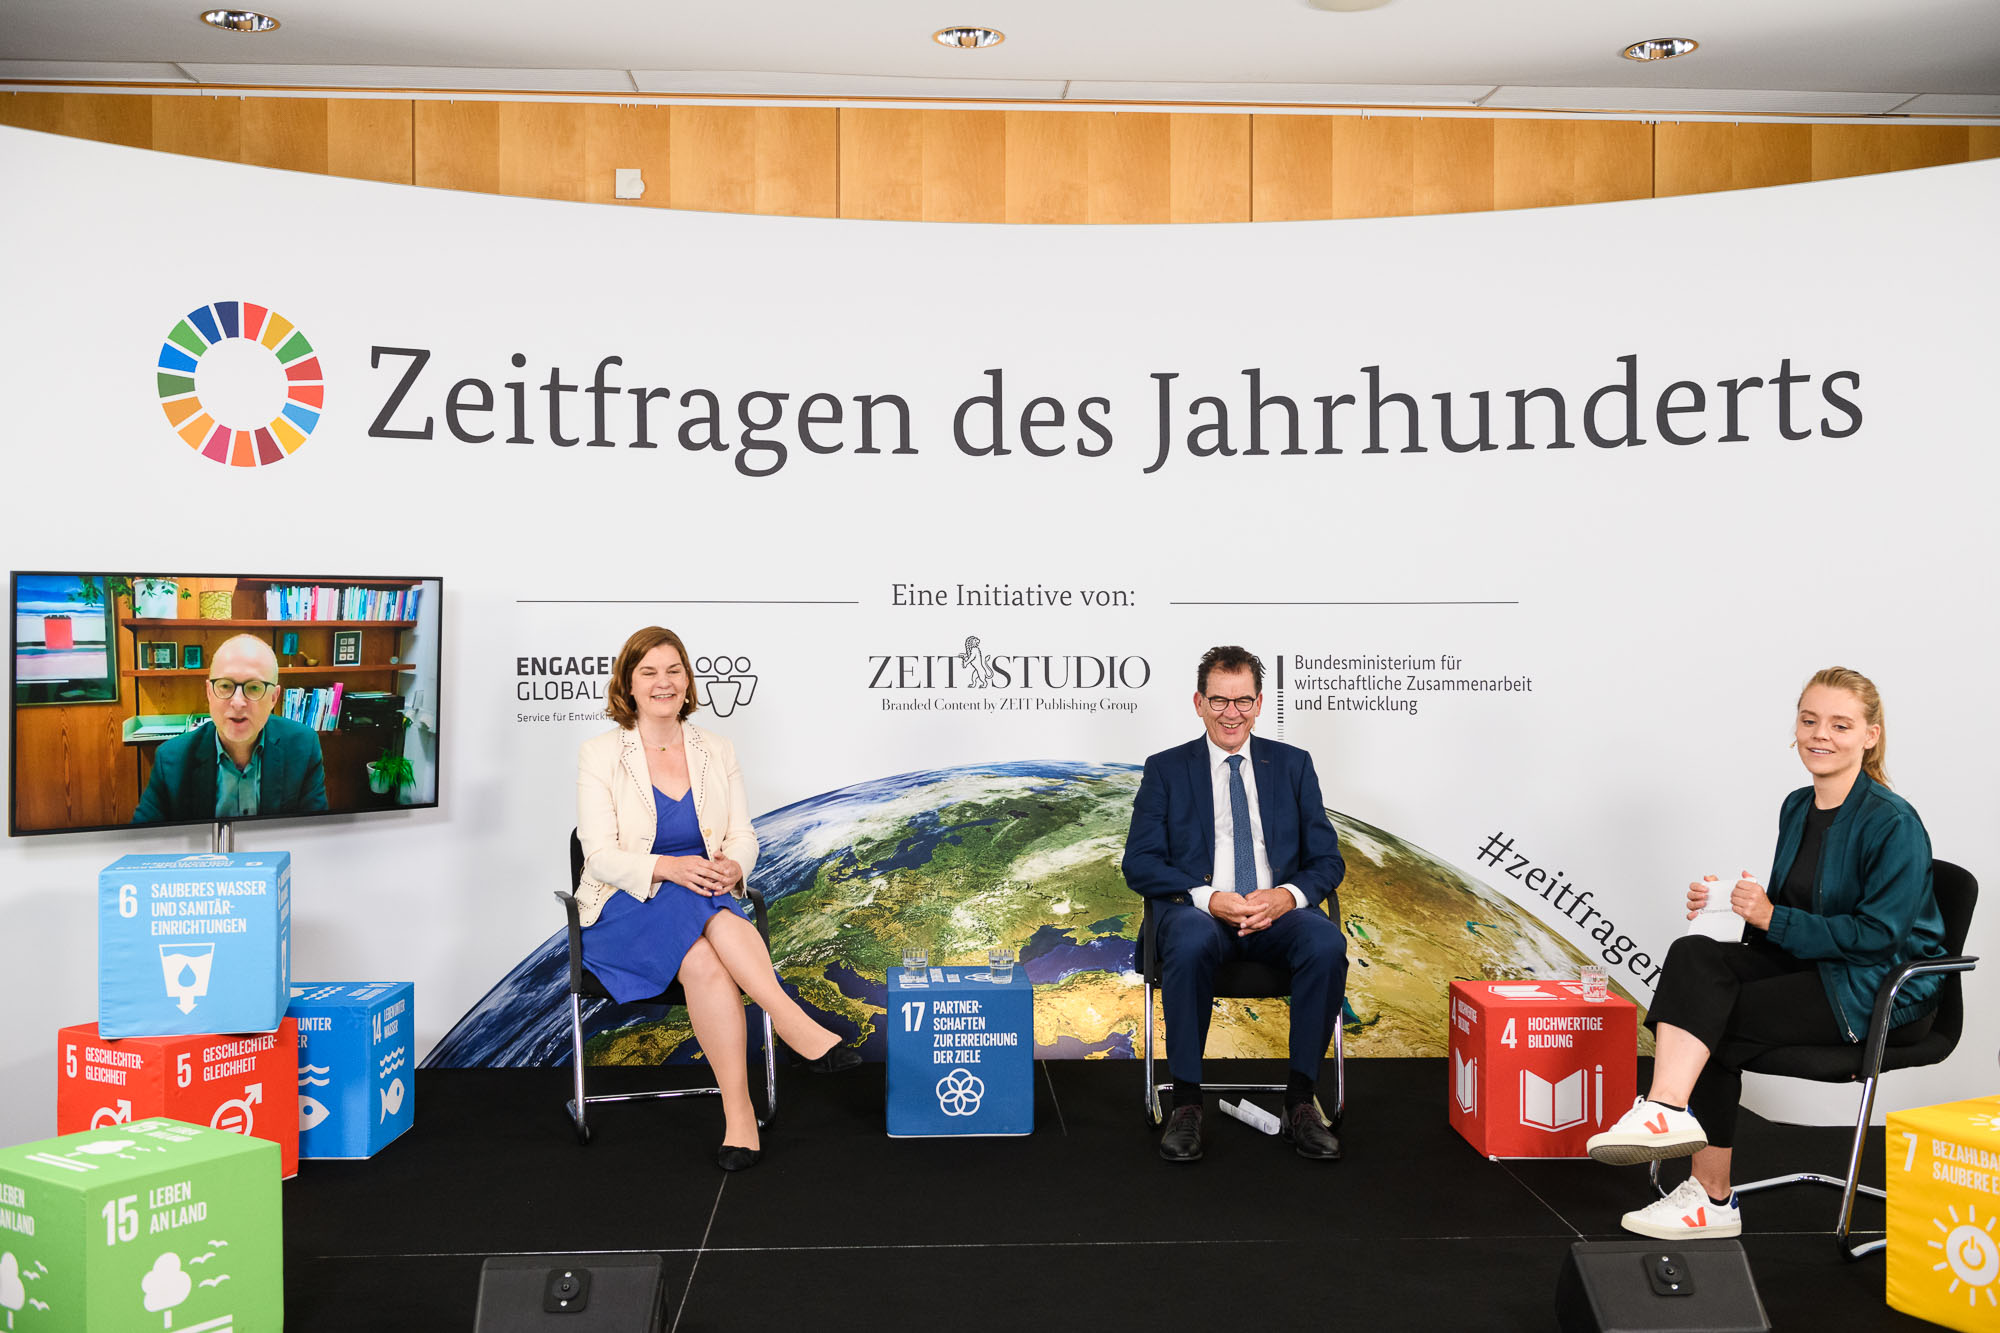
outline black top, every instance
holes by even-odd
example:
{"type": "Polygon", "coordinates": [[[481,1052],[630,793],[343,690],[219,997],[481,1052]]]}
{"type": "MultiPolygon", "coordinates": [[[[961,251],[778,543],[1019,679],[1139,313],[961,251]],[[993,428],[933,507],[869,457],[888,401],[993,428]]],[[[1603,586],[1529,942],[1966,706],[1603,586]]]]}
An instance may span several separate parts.
{"type": "Polygon", "coordinates": [[[1777,897],[1776,905],[1809,913],[1814,911],[1814,890],[1817,871],[1826,832],[1840,808],[1823,809],[1812,806],[1807,809],[1800,847],[1777,897]]]}

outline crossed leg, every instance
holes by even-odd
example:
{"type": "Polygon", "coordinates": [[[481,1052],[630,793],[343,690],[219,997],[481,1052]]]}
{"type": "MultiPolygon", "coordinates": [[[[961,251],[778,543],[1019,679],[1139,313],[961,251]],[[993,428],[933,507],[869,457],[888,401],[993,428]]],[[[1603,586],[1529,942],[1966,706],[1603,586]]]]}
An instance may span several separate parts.
{"type": "Polygon", "coordinates": [[[768,1013],[780,1038],[806,1059],[818,1058],[838,1044],[839,1036],[816,1023],[780,985],[763,941],[752,924],[732,912],[716,913],[683,960],[678,976],[685,992],[691,1025],[715,1076],[725,1109],[725,1144],[753,1149],[761,1146],[748,1080],[745,1021],[741,999],[745,994],[768,1013]]]}

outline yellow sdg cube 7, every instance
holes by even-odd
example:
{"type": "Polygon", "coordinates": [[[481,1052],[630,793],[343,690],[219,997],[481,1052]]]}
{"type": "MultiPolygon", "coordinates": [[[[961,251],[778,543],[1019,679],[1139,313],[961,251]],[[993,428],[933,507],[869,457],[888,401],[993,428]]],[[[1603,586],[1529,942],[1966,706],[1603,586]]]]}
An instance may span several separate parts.
{"type": "Polygon", "coordinates": [[[1887,1119],[1887,1231],[1886,1290],[1889,1305],[1908,1314],[1966,1333],[2000,1331],[2000,1095],[1891,1114],[1887,1119]]]}

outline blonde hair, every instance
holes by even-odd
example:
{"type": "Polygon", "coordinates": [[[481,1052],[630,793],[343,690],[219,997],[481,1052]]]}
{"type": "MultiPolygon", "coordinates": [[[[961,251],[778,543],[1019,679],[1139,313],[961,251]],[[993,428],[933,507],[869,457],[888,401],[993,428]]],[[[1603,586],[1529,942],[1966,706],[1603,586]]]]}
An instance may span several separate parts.
{"type": "Polygon", "coordinates": [[[1886,770],[1886,729],[1880,695],[1874,683],[1859,672],[1840,666],[1831,666],[1815,673],[1803,686],[1799,698],[1800,705],[1806,692],[1817,686],[1849,692],[1862,704],[1864,724],[1880,729],[1876,743],[1863,753],[1863,771],[1874,781],[1886,787],[1891,785],[1886,770]]]}
{"type": "Polygon", "coordinates": [[[631,677],[641,659],[660,646],[671,645],[678,654],[687,677],[687,688],[678,716],[685,720],[700,704],[692,665],[684,642],[671,630],[656,626],[649,626],[634,632],[628,639],[618,655],[607,691],[606,713],[621,727],[629,729],[637,724],[637,709],[631,686],[631,677]]]}

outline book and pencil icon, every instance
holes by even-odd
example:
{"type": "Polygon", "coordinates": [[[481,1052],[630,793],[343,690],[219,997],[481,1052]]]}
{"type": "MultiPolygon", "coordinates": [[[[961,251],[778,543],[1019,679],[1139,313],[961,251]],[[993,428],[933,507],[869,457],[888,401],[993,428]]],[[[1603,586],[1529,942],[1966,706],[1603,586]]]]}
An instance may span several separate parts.
{"type": "Polygon", "coordinates": [[[1594,1119],[1601,1125],[1603,1120],[1603,1065],[1594,1067],[1594,1082],[1590,1071],[1578,1069],[1558,1080],[1550,1081],[1528,1070],[1521,1070],[1520,1124],[1552,1132],[1568,1129],[1594,1119]]]}

